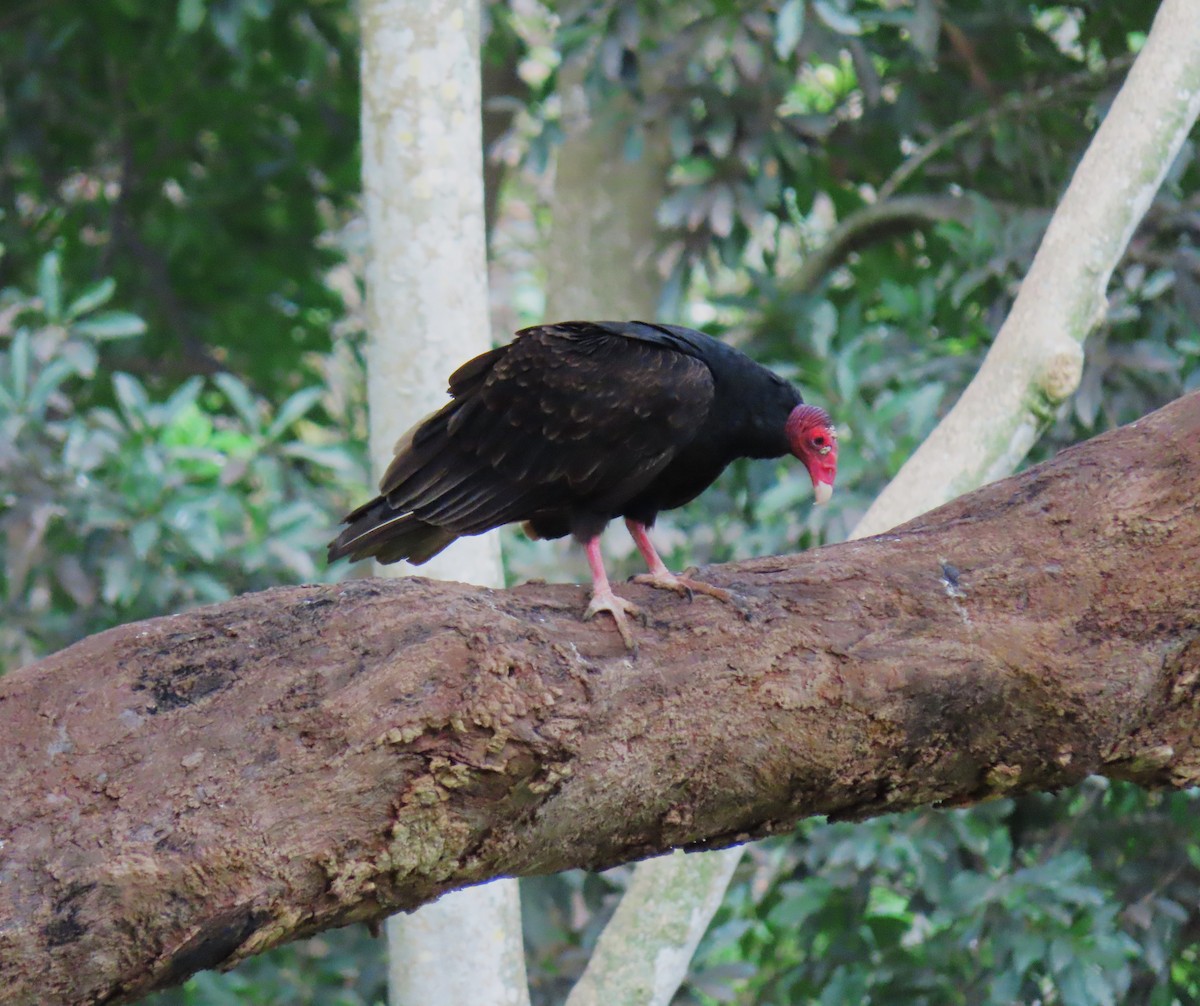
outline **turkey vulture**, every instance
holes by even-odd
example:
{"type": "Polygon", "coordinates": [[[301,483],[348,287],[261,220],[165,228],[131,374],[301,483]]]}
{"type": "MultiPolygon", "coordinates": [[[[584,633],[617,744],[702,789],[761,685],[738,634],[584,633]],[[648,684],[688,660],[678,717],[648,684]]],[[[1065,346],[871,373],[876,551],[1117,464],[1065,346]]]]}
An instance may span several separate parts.
{"type": "Polygon", "coordinates": [[[424,563],[456,539],[520,520],[531,537],[554,538],[572,534],[585,545],[593,582],[585,620],[605,611],[613,617],[627,647],[635,647],[625,615],[639,615],[637,608],[612,592],[600,554],[599,535],[611,519],[622,516],[650,571],[634,580],[689,595],[696,590],[730,602],[728,591],[668,571],[646,533],[660,511],[675,508],[697,497],[736,457],[775,458],[791,452],[807,466],[818,503],[831,496],[837,465],[837,435],[825,410],[804,404],[797,388],[725,343],[689,328],[638,322],[566,322],[523,329],[511,343],[467,361],[449,377],[450,401],[400,438],[377,496],[343,518],[347,526],[329,546],[328,557],[424,563]]]}

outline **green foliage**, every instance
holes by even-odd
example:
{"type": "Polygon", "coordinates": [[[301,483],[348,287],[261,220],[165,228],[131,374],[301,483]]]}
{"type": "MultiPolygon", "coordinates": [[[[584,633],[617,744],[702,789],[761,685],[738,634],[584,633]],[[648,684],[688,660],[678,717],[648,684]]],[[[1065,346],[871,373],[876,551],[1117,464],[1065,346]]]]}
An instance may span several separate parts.
{"type": "Polygon", "coordinates": [[[182,987],[165,991],[141,1000],[147,1006],[382,1006],[386,1001],[386,940],[372,937],[364,926],[352,926],[344,929],[330,931],[302,943],[288,945],[247,961],[231,973],[202,972],[186,982],[182,987]]]}
{"type": "Polygon", "coordinates": [[[1068,794],[999,801],[966,811],[920,812],[883,818],[857,825],[805,822],[794,841],[777,840],[756,849],[745,864],[699,955],[693,991],[705,1003],[855,1003],[997,1006],[1036,1001],[1052,1006],[1142,1003],[1155,1006],[1192,1001],[1198,975],[1188,926],[1198,882],[1195,794],[1152,795],[1097,779],[1068,794]],[[714,991],[704,975],[734,960],[742,965],[741,980],[714,991]]]}
{"type": "Polygon", "coordinates": [[[348,497],[345,486],[363,482],[363,456],[313,419],[320,404],[331,405],[327,391],[315,386],[299,389],[274,409],[231,374],[189,379],[160,401],[136,378],[124,372],[102,377],[102,359],[112,345],[144,331],[138,316],[106,308],[115,287],[106,279],[72,295],[63,286],[57,254],[42,258],[36,299],[11,288],[0,293],[0,483],[4,488],[1,590],[4,604],[0,666],[12,667],[106,627],[273,585],[325,577],[314,560],[348,497]]]}
{"type": "Polygon", "coordinates": [[[146,337],[134,346],[114,347],[110,358],[141,372],[177,374],[226,368],[283,395],[312,378],[296,371],[301,352],[329,348],[329,329],[343,307],[323,279],[340,255],[322,235],[339,221],[358,195],[358,60],[353,9],[340,0],[124,1],[11,5],[0,17],[0,239],[8,254],[0,263],[0,285],[30,285],[44,248],[57,248],[73,275],[115,278],[126,302],[149,323],[146,337]]]}

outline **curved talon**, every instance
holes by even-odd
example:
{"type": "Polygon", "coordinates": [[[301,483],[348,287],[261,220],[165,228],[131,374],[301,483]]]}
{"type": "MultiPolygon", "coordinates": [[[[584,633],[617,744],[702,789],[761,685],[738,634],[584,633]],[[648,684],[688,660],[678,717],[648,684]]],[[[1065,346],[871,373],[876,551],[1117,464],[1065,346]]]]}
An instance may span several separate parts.
{"type": "Polygon", "coordinates": [[[633,582],[647,585],[655,588],[671,590],[683,596],[689,596],[689,601],[695,592],[711,596],[726,603],[733,603],[733,595],[729,591],[703,581],[665,571],[643,574],[633,577],[633,582]]]}
{"type": "Polygon", "coordinates": [[[639,619],[644,627],[647,623],[647,615],[638,606],[608,591],[595,591],[583,615],[583,621],[589,621],[598,614],[606,612],[612,616],[626,648],[636,655],[638,647],[625,615],[631,615],[639,619]]]}
{"type": "MultiPolygon", "coordinates": [[[[688,575],[678,575],[665,571],[637,575],[631,578],[632,582],[642,584],[661,589],[671,590],[692,601],[695,593],[704,594],[731,606],[747,621],[752,621],[752,611],[746,598],[732,591],[692,578],[688,575]]],[[[686,572],[691,573],[696,569],[692,567],[686,572]]]]}

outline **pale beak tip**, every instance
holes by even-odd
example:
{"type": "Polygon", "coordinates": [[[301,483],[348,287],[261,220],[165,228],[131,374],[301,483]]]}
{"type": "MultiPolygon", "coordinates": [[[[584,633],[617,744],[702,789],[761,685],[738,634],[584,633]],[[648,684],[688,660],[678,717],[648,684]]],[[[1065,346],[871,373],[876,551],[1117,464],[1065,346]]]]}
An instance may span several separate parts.
{"type": "Polygon", "coordinates": [[[833,492],[833,486],[831,483],[817,482],[814,485],[814,490],[815,502],[819,505],[827,503],[831,499],[833,492]]]}

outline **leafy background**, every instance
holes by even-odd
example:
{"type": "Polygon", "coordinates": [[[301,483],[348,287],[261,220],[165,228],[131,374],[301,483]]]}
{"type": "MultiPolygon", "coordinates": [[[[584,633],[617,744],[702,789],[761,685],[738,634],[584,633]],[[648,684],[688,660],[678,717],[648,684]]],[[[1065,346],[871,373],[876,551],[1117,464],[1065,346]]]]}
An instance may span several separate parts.
{"type": "MultiPolygon", "coordinates": [[[[10,4],[0,11],[0,565],[2,667],[15,667],[104,627],[278,583],[345,575],[320,561],[331,526],[368,485],[361,361],[357,22],[348,0],[113,0],[10,4]]],[[[803,477],[785,465],[737,465],[703,498],[664,519],[658,536],[676,565],[790,550],[841,538],[970,379],[1007,310],[1057,198],[1151,23],[1153,2],[1056,4],[990,0],[704,0],[686,5],[638,0],[544,3],[510,0],[487,5],[485,50],[489,207],[497,315],[516,323],[539,321],[545,283],[536,255],[549,225],[542,207],[564,132],[560,79],[580,67],[595,116],[619,116],[622,157],[637,158],[658,144],[668,150],[657,215],[663,316],[700,324],[789,375],[837,417],[845,446],[835,504],[812,510],[803,477]]],[[[814,820],[750,850],[697,957],[678,1003],[1139,1004],[1200,1002],[1200,846],[1193,793],[1149,793],[1095,778],[1069,792],[848,823],[814,820]]],[[[1082,389],[1048,425],[1033,461],[1200,386],[1200,167],[1187,144],[1112,282],[1107,322],[1089,341],[1082,389]]],[[[162,1004],[383,1002],[382,946],[356,926],[299,943],[153,998],[162,1004]]],[[[561,1002],[631,872],[624,867],[599,876],[571,873],[522,885],[534,1002],[561,1002]]],[[[510,576],[578,577],[577,558],[507,537],[510,576]]],[[[633,570],[631,548],[614,541],[615,554],[633,570]]]]}

